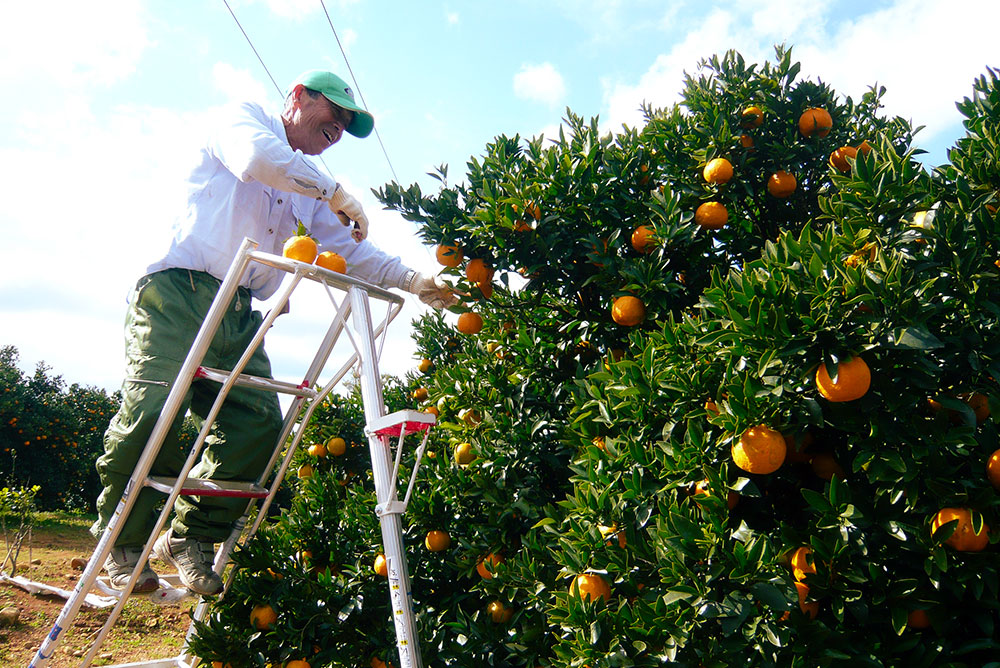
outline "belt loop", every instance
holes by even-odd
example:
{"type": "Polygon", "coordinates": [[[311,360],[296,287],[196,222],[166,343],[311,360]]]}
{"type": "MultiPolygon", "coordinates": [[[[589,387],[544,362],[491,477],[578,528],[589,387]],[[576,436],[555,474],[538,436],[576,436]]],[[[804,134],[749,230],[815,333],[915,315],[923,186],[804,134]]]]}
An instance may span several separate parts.
{"type": "Polygon", "coordinates": [[[196,288],[193,279],[193,275],[190,269],[188,269],[187,272],[189,276],[189,280],[191,285],[192,291],[192,292],[196,292],[196,288]]]}

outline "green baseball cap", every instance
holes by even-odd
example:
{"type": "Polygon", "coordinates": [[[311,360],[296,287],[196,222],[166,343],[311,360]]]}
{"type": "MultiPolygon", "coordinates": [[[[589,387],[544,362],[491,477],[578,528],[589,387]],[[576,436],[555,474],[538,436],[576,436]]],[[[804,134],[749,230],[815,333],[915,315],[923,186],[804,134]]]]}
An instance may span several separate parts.
{"type": "Polygon", "coordinates": [[[346,129],[350,134],[360,138],[367,137],[372,131],[374,124],[373,116],[355,103],[354,93],[344,80],[331,72],[319,70],[310,70],[300,75],[290,86],[290,90],[301,83],[305,88],[322,93],[330,101],[337,106],[355,113],[352,122],[346,129]]]}

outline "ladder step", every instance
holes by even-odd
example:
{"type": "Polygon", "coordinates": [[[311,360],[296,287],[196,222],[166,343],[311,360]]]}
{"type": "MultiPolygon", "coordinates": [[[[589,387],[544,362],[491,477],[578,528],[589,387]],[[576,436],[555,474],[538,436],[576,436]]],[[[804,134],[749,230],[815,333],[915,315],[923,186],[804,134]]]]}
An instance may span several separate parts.
{"type": "MultiPolygon", "coordinates": [[[[314,398],[319,393],[314,389],[309,387],[303,383],[298,384],[245,374],[239,374],[235,385],[238,386],[287,394],[301,397],[314,398]]],[[[195,379],[202,378],[222,383],[226,382],[231,376],[231,372],[199,366],[195,374],[195,379]]]]}
{"type": "MultiPolygon", "coordinates": [[[[250,498],[260,499],[268,496],[269,490],[251,482],[208,480],[210,479],[188,478],[184,483],[181,490],[182,495],[195,496],[250,498]]],[[[169,494],[173,489],[177,479],[169,477],[150,476],[146,480],[145,485],[163,493],[169,494]]]]}
{"type": "Polygon", "coordinates": [[[436,418],[433,414],[409,410],[404,410],[395,412],[372,421],[367,426],[368,431],[380,436],[390,436],[399,437],[401,430],[406,435],[427,430],[436,423],[436,418]]]}

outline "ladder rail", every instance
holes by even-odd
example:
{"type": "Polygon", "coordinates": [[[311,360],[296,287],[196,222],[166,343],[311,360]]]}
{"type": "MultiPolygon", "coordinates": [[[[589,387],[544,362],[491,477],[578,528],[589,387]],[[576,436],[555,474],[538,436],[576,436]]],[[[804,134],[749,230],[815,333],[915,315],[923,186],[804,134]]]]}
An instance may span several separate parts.
{"type": "MultiPolygon", "coordinates": [[[[62,631],[77,615],[87,592],[93,587],[121,529],[122,518],[128,516],[142,487],[142,482],[148,475],[191,383],[198,365],[206,354],[226,308],[237,292],[238,278],[244,273],[250,261],[248,252],[258,244],[253,240],[245,239],[226,275],[170,391],[163,408],[116,508],[71,596],[67,601],[52,628],[30,663],[30,668],[44,668],[53,656],[59,644],[62,631]]],[[[125,600],[134,587],[141,570],[137,565],[123,591],[120,602],[125,600]]],[[[91,665],[86,658],[81,666],[91,665]]]]}
{"type": "MultiPolygon", "coordinates": [[[[226,399],[254,354],[263,342],[265,336],[302,277],[297,271],[279,299],[279,307],[272,310],[262,322],[248,346],[220,388],[212,405],[205,417],[198,435],[155,522],[154,527],[141,552],[138,563],[142,564],[147,562],[156,539],[166,524],[192,468],[197,464],[204,444],[226,399]]],[[[97,635],[84,659],[83,666],[90,666],[103,645],[104,641],[123,609],[128,597],[122,594],[97,635]]],[[[227,275],[211,308],[216,306],[221,294],[221,305],[225,308],[232,298],[224,298],[229,293],[235,294],[242,272],[234,275],[227,275]]],[[[201,361],[204,357],[204,350],[195,361],[195,372],[181,384],[185,394],[197,375],[201,361]]],[[[223,316],[220,311],[218,322],[211,322],[207,316],[199,331],[199,335],[210,328],[213,337],[223,316]]],[[[171,422],[180,409],[174,407],[170,416],[171,422]]],[[[132,574],[130,582],[138,578],[138,567],[132,574]]],[[[150,470],[146,468],[143,478],[143,486],[150,470]]],[[[186,367],[194,352],[193,348],[185,362],[186,367]]],[[[163,445],[161,437],[157,450],[163,445]]],[[[133,584],[125,590],[131,591],[133,584]]]]}

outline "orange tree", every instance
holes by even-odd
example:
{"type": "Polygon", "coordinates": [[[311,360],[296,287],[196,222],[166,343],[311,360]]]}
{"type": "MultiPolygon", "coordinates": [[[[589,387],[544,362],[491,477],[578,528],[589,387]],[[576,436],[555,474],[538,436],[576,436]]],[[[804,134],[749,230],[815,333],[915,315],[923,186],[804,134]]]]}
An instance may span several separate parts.
{"type": "Polygon", "coordinates": [[[32,375],[24,375],[17,366],[18,354],[15,346],[0,347],[0,484],[28,487],[38,484],[41,489],[36,501],[41,509],[57,509],[91,510],[100,488],[94,461],[103,451],[102,439],[104,432],[119,403],[118,395],[108,395],[104,390],[73,384],[67,388],[63,378],[51,374],[48,366],[41,362],[32,375]]]}
{"type": "MultiPolygon", "coordinates": [[[[645,126],[609,135],[571,112],[555,141],[499,137],[469,164],[467,184],[443,185],[434,195],[390,183],[378,193],[383,202],[416,222],[465,297],[459,309],[483,320],[461,330],[434,314],[415,325],[422,370],[408,375],[389,406],[435,410],[440,417],[406,519],[406,535],[422,648],[427,665],[770,665],[885,664],[982,665],[993,648],[996,588],[995,547],[964,553],[946,543],[979,544],[983,524],[995,525],[995,494],[984,473],[997,433],[986,413],[996,391],[990,318],[996,313],[993,244],[997,184],[994,78],[977,83],[977,97],[962,104],[971,132],[952,152],[952,164],[930,176],[915,163],[910,125],[878,115],[882,89],[843,99],[822,83],[801,80],[789,52],[779,48],[775,64],[749,65],[735,52],[707,60],[684,83],[681,106],[648,112],[645,126]],[[428,531],[448,532],[449,547],[433,552],[423,545],[428,531]]],[[[379,545],[365,456],[353,463],[356,481],[341,488],[341,465],[326,458],[299,487],[289,511],[236,561],[245,568],[205,629],[201,656],[253,665],[311,657],[314,665],[377,665],[394,657],[385,584],[371,567],[379,545]],[[270,581],[267,569],[290,568],[305,544],[321,569],[308,589],[292,589],[293,577],[270,581]],[[250,612],[264,600],[278,612],[274,629],[251,631],[250,612]]],[[[317,443],[350,423],[360,444],[361,413],[356,394],[313,421],[317,443]]]]}

